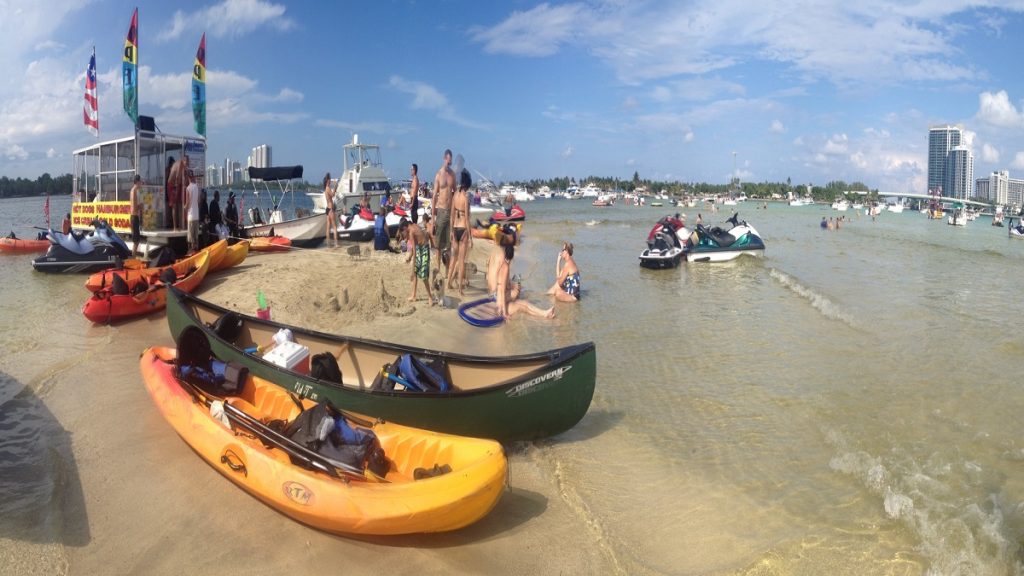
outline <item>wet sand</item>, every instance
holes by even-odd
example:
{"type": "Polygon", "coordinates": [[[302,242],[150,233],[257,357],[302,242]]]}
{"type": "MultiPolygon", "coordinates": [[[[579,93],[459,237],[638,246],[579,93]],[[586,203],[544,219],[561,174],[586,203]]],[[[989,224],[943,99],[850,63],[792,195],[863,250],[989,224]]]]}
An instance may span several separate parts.
{"type": "MultiPolygon", "coordinates": [[[[452,533],[385,538],[353,538],[334,536],[299,524],[238,489],[191,451],[157,412],[140,381],[138,355],[148,345],[172,345],[163,313],[153,317],[112,327],[86,326],[84,349],[63,367],[27,367],[15,376],[38,394],[70,437],[71,469],[62,471],[60,481],[76,485],[55,490],[54,507],[63,511],[47,537],[31,538],[0,532],[0,573],[7,574],[318,574],[331,573],[360,574],[606,574],[618,571],[585,516],[542,453],[553,443],[571,444],[576,437],[570,432],[555,440],[509,446],[510,485],[495,509],[480,522],[452,533]]],[[[463,323],[452,309],[428,306],[421,285],[418,302],[409,303],[411,265],[404,262],[405,255],[369,251],[366,245],[281,254],[254,254],[240,266],[208,279],[199,296],[249,314],[255,309],[257,288],[265,293],[275,320],[325,330],[446,349],[479,352],[478,331],[463,323]]],[[[482,294],[484,265],[490,244],[478,241],[470,259],[478,268],[465,297],[474,298],[482,294]]],[[[547,307],[547,299],[535,291],[534,301],[547,307]]]]}

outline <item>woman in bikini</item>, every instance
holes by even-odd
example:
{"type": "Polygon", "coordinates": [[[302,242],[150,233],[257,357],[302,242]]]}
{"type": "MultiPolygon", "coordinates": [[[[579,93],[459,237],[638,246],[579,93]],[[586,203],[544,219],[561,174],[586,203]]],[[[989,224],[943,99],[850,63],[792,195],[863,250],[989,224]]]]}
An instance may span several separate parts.
{"type": "Polygon", "coordinates": [[[337,229],[339,222],[335,209],[334,200],[334,193],[330,185],[331,177],[329,171],[325,176],[323,182],[323,191],[325,199],[327,220],[327,238],[329,242],[333,237],[333,245],[336,246],[338,242],[338,234],[337,229]]]}
{"type": "Polygon", "coordinates": [[[510,318],[520,313],[525,313],[533,316],[550,319],[555,316],[554,308],[542,309],[523,299],[519,299],[521,288],[511,281],[510,273],[511,263],[514,256],[515,249],[513,245],[495,248],[504,252],[497,273],[497,281],[495,287],[495,294],[499,312],[504,318],[510,318]]]}
{"type": "Polygon", "coordinates": [[[546,293],[555,296],[557,300],[565,302],[577,302],[580,297],[580,275],[576,264],[573,258],[573,245],[569,243],[563,243],[562,249],[559,254],[556,263],[556,282],[546,293]]]}
{"type": "Polygon", "coordinates": [[[465,265],[467,255],[472,246],[472,235],[469,231],[469,204],[468,189],[473,185],[468,170],[463,169],[459,176],[459,183],[452,201],[452,213],[451,222],[452,226],[451,239],[452,252],[450,261],[452,272],[449,277],[447,289],[454,289],[453,281],[457,283],[459,294],[464,296],[464,288],[466,284],[465,265]]]}

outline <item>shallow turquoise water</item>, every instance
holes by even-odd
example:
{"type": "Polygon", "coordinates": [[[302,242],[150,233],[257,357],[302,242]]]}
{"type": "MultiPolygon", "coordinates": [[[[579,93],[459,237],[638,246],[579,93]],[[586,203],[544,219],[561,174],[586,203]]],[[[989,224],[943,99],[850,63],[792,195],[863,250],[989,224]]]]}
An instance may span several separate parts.
{"type": "MultiPolygon", "coordinates": [[[[592,339],[598,346],[598,388],[590,412],[578,426],[561,437],[517,448],[513,459],[556,476],[559,497],[572,506],[592,540],[624,573],[1020,573],[1024,512],[1024,451],[1020,440],[1024,343],[1019,332],[1024,304],[1019,292],[1024,246],[984,218],[959,229],[911,212],[871,218],[846,212],[851,221],[838,231],[820,230],[820,217],[839,214],[821,206],[739,205],[740,214],[760,231],[767,245],[766,257],[723,264],[690,264],[667,272],[640,269],[637,258],[652,222],[674,208],[593,207],[583,201],[550,201],[529,203],[525,240],[515,262],[531,299],[541,304],[562,239],[573,242],[584,282],[579,305],[560,305],[554,322],[528,318],[478,339],[458,338],[459,345],[535,349],[592,339]]],[[[108,343],[110,331],[81,331],[81,318],[66,311],[79,306],[81,277],[52,277],[32,272],[24,257],[0,259],[0,371],[19,375],[0,382],[0,400],[30,388],[38,414],[46,415],[46,375],[108,343]]],[[[25,220],[42,222],[41,199],[0,200],[0,231],[25,220]]],[[[25,426],[62,426],[43,417],[40,424],[8,423],[18,435],[1,438],[0,464],[29,457],[15,449],[30,441],[25,426]]],[[[691,223],[699,210],[707,223],[721,223],[729,213],[710,214],[704,207],[685,209],[691,223]]],[[[53,490],[46,473],[24,493],[53,490]]],[[[68,199],[54,199],[54,215],[64,213],[68,199]]],[[[25,502],[10,496],[0,506],[17,507],[25,502]]],[[[131,337],[137,328],[123,327],[119,337],[131,337]]]]}

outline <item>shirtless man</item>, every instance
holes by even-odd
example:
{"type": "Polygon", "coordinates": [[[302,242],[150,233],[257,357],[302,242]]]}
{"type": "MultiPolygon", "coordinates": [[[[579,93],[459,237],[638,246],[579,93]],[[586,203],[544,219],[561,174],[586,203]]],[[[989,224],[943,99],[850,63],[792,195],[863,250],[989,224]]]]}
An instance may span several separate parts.
{"type": "Polygon", "coordinates": [[[472,246],[472,235],[469,231],[469,202],[468,189],[473,185],[468,170],[463,169],[459,175],[459,184],[451,204],[451,219],[452,231],[451,242],[452,248],[449,268],[453,270],[449,276],[447,288],[452,289],[457,287],[460,295],[464,295],[465,277],[465,264],[467,255],[472,246]],[[453,280],[456,284],[453,287],[453,280]]]}
{"type": "Polygon", "coordinates": [[[419,199],[419,188],[420,184],[418,176],[418,165],[414,162],[411,166],[411,183],[410,188],[411,200],[410,204],[411,212],[411,220],[415,225],[418,221],[419,199]]]}
{"type": "MultiPolygon", "coordinates": [[[[437,254],[438,267],[443,261],[442,255],[449,247],[451,238],[450,219],[451,203],[455,188],[455,174],[451,168],[452,158],[452,153],[450,149],[446,149],[443,156],[443,164],[435,176],[434,183],[434,192],[431,204],[431,213],[434,226],[434,242],[437,254]]],[[[446,267],[445,276],[449,278],[451,269],[450,262],[446,267]]]]}
{"type": "Polygon", "coordinates": [[[130,210],[130,222],[132,239],[133,243],[132,254],[138,253],[138,244],[141,237],[140,231],[142,212],[142,202],[139,196],[141,192],[142,180],[140,175],[136,174],[133,179],[133,185],[129,192],[130,210]]]}

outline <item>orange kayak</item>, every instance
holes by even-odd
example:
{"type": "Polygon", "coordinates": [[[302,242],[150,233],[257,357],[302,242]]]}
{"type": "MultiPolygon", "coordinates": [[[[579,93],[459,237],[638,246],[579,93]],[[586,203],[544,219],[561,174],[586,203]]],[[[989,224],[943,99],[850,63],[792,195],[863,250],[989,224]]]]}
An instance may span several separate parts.
{"type": "Polygon", "coordinates": [[[45,252],[51,244],[49,240],[24,239],[10,238],[0,238],[0,253],[11,254],[23,254],[30,253],[45,252]]]}
{"type": "MultiPolygon", "coordinates": [[[[120,276],[131,285],[139,278],[147,279],[159,274],[164,268],[150,268],[134,267],[129,264],[123,269],[110,269],[97,272],[90,276],[85,283],[86,289],[93,293],[110,286],[112,282],[113,276],[120,276]]],[[[190,267],[198,267],[197,263],[201,254],[209,254],[209,271],[214,270],[213,266],[218,265],[227,256],[227,240],[221,240],[190,256],[180,259],[171,265],[179,277],[183,276],[190,267]]]]}
{"type": "MultiPolygon", "coordinates": [[[[144,383],[159,411],[184,441],[212,467],[236,485],[283,514],[312,527],[338,534],[389,535],[456,530],[482,518],[495,506],[503,492],[508,466],[501,444],[491,440],[448,435],[347,414],[343,418],[354,429],[373,432],[383,450],[383,478],[360,466],[322,459],[319,454],[267,427],[272,420],[294,421],[301,412],[286,390],[255,376],[246,377],[239,391],[226,395],[178,379],[175,348],[156,347],[145,350],[139,363],[144,383]],[[227,425],[211,416],[211,404],[223,402],[227,425]],[[305,463],[305,467],[293,463],[293,459],[305,463]]],[[[304,411],[315,408],[314,402],[301,399],[304,411]]]]}
{"type": "MultiPolygon", "coordinates": [[[[94,323],[109,323],[145,315],[166,308],[167,285],[159,279],[159,273],[146,277],[134,275],[132,280],[128,280],[129,294],[113,294],[108,290],[98,290],[82,307],[83,315],[94,323]],[[148,286],[146,290],[136,294],[130,294],[139,282],[145,282],[148,286]]],[[[209,254],[200,252],[192,267],[180,272],[176,271],[177,279],[172,285],[186,292],[192,292],[199,286],[207,273],[210,259],[209,254]]]]}
{"type": "Polygon", "coordinates": [[[249,251],[249,240],[242,240],[233,245],[228,246],[224,257],[217,268],[211,268],[209,272],[214,272],[227,269],[237,265],[245,260],[249,251]]]}
{"type": "Polygon", "coordinates": [[[253,251],[273,252],[288,251],[291,247],[291,240],[285,237],[279,236],[272,236],[270,237],[260,237],[252,238],[249,249],[253,251]]]}

